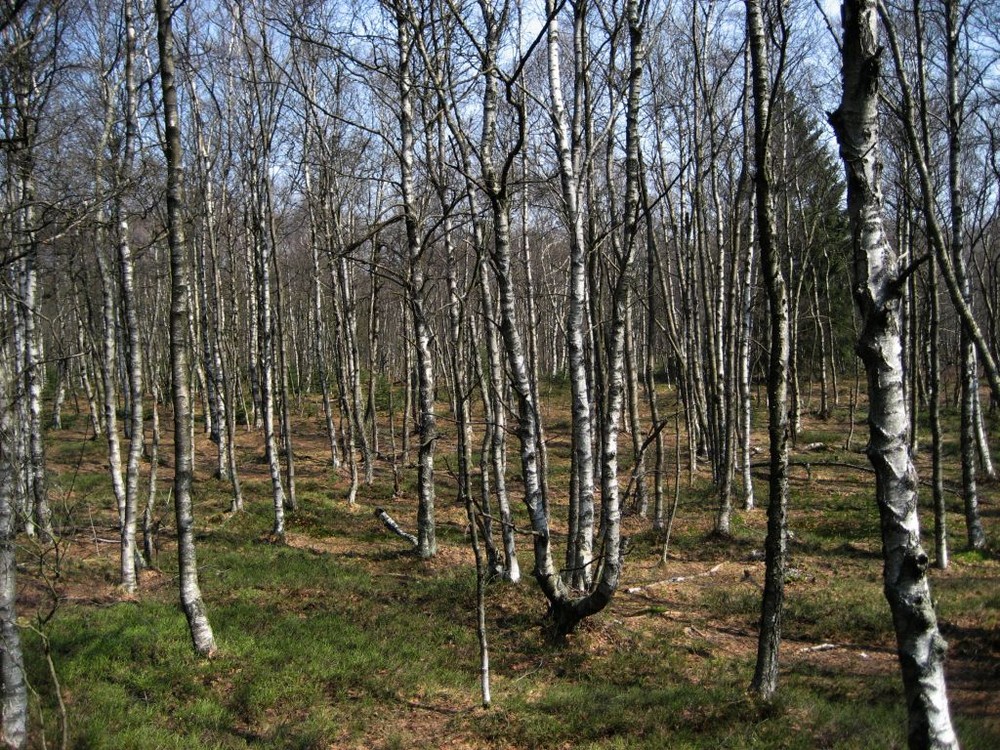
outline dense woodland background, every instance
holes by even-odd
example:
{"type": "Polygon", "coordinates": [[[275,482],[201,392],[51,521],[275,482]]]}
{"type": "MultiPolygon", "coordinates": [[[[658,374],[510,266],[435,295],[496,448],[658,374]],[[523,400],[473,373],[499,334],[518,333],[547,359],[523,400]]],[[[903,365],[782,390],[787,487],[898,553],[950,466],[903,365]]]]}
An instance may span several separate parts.
{"type": "Polygon", "coordinates": [[[0,334],[0,526],[5,740],[68,745],[182,747],[435,745],[433,713],[458,746],[663,745],[892,747],[907,740],[896,665],[876,658],[869,688],[852,681],[860,661],[834,658],[820,680],[808,654],[907,650],[878,592],[879,529],[866,423],[888,435],[855,349],[875,318],[890,320],[899,351],[900,448],[917,462],[929,560],[941,571],[943,630],[964,669],[955,724],[966,747],[992,747],[1000,732],[987,689],[998,665],[993,438],[1000,352],[1000,6],[983,0],[888,2],[879,8],[883,50],[860,67],[879,71],[881,214],[891,262],[875,268],[848,211],[843,118],[848,50],[834,3],[674,0],[504,2],[445,0],[143,3],[7,0],[0,6],[0,334]],[[794,639],[788,689],[776,684],[786,582],[794,639]],[[170,593],[178,584],[198,659],[182,650],[170,593]],[[865,306],[866,272],[888,282],[890,315],[865,306]],[[489,645],[499,652],[500,717],[471,707],[491,704],[489,645]],[[538,721],[536,696],[566,689],[564,707],[543,708],[569,729],[538,721]],[[641,663],[665,642],[678,644],[699,667],[656,651],[660,673],[641,663]],[[313,643],[316,652],[270,652],[272,639],[313,643]],[[641,684],[666,680],[689,690],[642,696],[641,684]],[[158,681],[189,697],[182,721],[158,681]],[[99,688],[122,682],[138,684],[103,704],[99,688]],[[150,713],[137,723],[110,718],[141,705],[150,713]],[[202,599],[195,544],[211,570],[202,599]],[[104,644],[88,658],[82,633],[104,644]]]}

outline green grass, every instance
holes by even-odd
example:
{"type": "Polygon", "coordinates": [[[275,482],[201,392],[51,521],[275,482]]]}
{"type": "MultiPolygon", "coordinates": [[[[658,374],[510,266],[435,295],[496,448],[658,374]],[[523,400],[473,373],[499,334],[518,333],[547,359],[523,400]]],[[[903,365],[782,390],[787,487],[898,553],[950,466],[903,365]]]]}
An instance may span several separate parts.
{"type": "MultiPolygon", "coordinates": [[[[455,506],[455,482],[443,466],[455,458],[442,438],[438,494],[440,559],[421,562],[372,518],[371,508],[380,504],[412,531],[415,503],[415,469],[405,467],[401,495],[393,497],[391,470],[380,462],[375,486],[361,488],[358,508],[346,507],[346,479],[317,462],[305,463],[298,482],[300,508],[286,519],[294,545],[271,544],[269,485],[249,441],[241,449],[247,512],[229,516],[227,484],[199,477],[196,515],[201,584],[220,650],[212,661],[194,657],[176,593],[172,511],[161,498],[161,572],[147,577],[136,600],[125,600],[111,588],[118,575],[110,495],[102,467],[104,444],[65,437],[50,442],[49,455],[64,463],[88,461],[88,471],[53,474],[52,487],[65,494],[57,518],[76,541],[54,586],[63,598],[45,630],[65,700],[72,748],[168,749],[481,747],[486,748],[905,748],[905,711],[888,610],[882,592],[878,521],[869,475],[842,469],[795,470],[790,504],[791,541],[780,690],[775,702],[763,704],[749,696],[763,569],[752,553],[763,548],[767,485],[757,475],[758,510],[734,512],[731,538],[710,535],[718,496],[702,472],[689,487],[686,466],[667,568],[656,568],[664,534],[634,520],[624,585],[650,585],[681,573],[689,579],[632,596],[622,591],[607,611],[589,620],[562,647],[548,642],[543,626],[545,603],[532,578],[529,539],[519,537],[523,585],[493,584],[488,591],[487,625],[490,642],[494,706],[485,712],[478,705],[478,654],[474,610],[475,584],[462,507],[455,506]],[[843,647],[821,659],[802,655],[802,649],[828,641],[843,647]]],[[[963,684],[991,691],[1000,647],[1000,563],[992,553],[965,552],[958,505],[951,514],[952,570],[931,573],[937,608],[953,659],[982,666],[982,673],[964,675],[963,684]]],[[[47,747],[59,746],[57,698],[38,634],[22,629],[32,689],[32,748],[40,748],[43,720],[47,747]]],[[[982,750],[1000,745],[1000,722],[968,701],[953,713],[965,749],[982,750]]],[[[553,486],[562,498],[567,470],[564,411],[554,410],[547,421],[553,486]]],[[[842,451],[837,424],[809,425],[799,442],[825,441],[832,450],[798,458],[866,464],[864,457],[842,451]]],[[[25,543],[18,575],[30,582],[38,567],[25,543]]],[[[545,399],[568,399],[565,381],[542,383],[545,399]]],[[[672,449],[668,457],[667,501],[673,492],[672,449]]],[[[517,463],[513,446],[509,466],[515,499],[517,463]]],[[[318,441],[307,453],[325,458],[318,441]]],[[[565,514],[562,505],[553,504],[553,519],[565,514]]],[[[527,525],[517,504],[518,526],[527,525]]]]}

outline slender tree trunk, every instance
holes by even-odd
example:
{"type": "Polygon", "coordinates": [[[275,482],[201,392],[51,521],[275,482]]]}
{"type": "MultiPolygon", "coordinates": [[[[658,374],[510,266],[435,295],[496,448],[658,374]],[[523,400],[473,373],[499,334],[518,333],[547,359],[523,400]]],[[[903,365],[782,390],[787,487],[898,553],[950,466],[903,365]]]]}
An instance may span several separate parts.
{"type": "Polygon", "coordinates": [[[284,535],[284,512],[286,503],[275,427],[274,388],[275,384],[274,367],[275,352],[271,276],[271,255],[274,250],[270,244],[265,222],[265,212],[269,210],[262,185],[256,183],[269,178],[266,174],[257,176],[254,181],[253,238],[257,246],[254,259],[256,284],[259,339],[259,388],[264,432],[265,456],[269,470],[274,518],[272,533],[279,541],[284,535]]]}
{"type": "Polygon", "coordinates": [[[167,165],[167,228],[170,251],[171,287],[170,342],[174,421],[175,465],[174,491],[181,603],[187,619],[195,650],[203,656],[212,656],[217,648],[199,587],[193,527],[194,523],[192,496],[193,464],[193,445],[190,438],[191,402],[188,381],[189,374],[190,344],[187,339],[190,313],[188,305],[189,265],[183,229],[182,206],[182,165],[181,138],[176,87],[174,79],[174,43],[171,25],[173,11],[169,0],[155,0],[156,20],[165,131],[164,154],[167,165]]]}
{"type": "Polygon", "coordinates": [[[937,263],[932,259],[929,271],[929,313],[930,317],[927,336],[929,341],[928,382],[929,397],[928,414],[931,435],[932,465],[932,490],[934,514],[935,564],[938,569],[947,569],[949,556],[947,539],[946,508],[943,480],[942,433],[940,414],[940,394],[941,380],[939,347],[940,339],[940,303],[938,290],[937,263]]]}
{"type": "Polygon", "coordinates": [[[772,699],[777,689],[779,657],[782,627],[785,568],[787,552],[787,511],[790,422],[788,389],[791,339],[788,290],[777,245],[773,202],[771,142],[773,109],[766,33],[760,0],[746,0],[748,42],[751,54],[754,121],[754,147],[756,218],[764,279],[769,303],[768,418],[770,464],[767,534],[765,544],[765,580],[756,663],[751,689],[765,700],[772,699]]]}
{"type": "MultiPolygon", "coordinates": [[[[489,388],[483,397],[489,401],[488,412],[490,416],[489,443],[487,452],[492,480],[493,493],[500,511],[501,533],[504,549],[504,577],[512,583],[520,582],[520,569],[517,557],[515,534],[506,478],[507,407],[504,396],[504,374],[499,333],[494,322],[497,318],[491,283],[488,277],[485,261],[481,266],[481,282],[483,313],[489,372],[489,388]]],[[[502,222],[493,222],[501,226],[502,222]]]]}
{"type": "MultiPolygon", "coordinates": [[[[317,214],[312,172],[309,163],[303,166],[310,222],[310,245],[312,265],[312,288],[313,346],[321,392],[325,423],[330,452],[331,467],[336,471],[340,463],[336,428],[334,422],[327,363],[325,354],[326,324],[322,303],[323,299],[321,280],[320,251],[320,219],[317,214]]],[[[308,152],[308,143],[305,148],[308,152]]]]}
{"type": "MultiPolygon", "coordinates": [[[[961,139],[963,112],[958,90],[959,0],[946,0],[945,16],[947,75],[950,213],[951,223],[950,251],[963,303],[972,309],[971,285],[964,236],[964,209],[962,200],[961,139]]],[[[960,442],[962,485],[969,548],[982,549],[986,547],[986,539],[979,512],[979,499],[976,481],[976,407],[979,397],[975,344],[968,330],[963,327],[960,334],[961,413],[960,442]]]]}
{"type": "Polygon", "coordinates": [[[820,405],[817,415],[820,420],[826,421],[830,415],[828,376],[826,351],[828,347],[826,331],[822,318],[819,293],[819,275],[815,265],[812,268],[812,291],[813,313],[815,321],[815,330],[819,340],[820,376],[820,405]]]}
{"type": "MultiPolygon", "coordinates": [[[[110,266],[104,255],[105,249],[100,246],[96,248],[102,288],[102,348],[101,371],[104,400],[104,416],[103,423],[108,449],[108,459],[112,488],[117,507],[119,528],[124,522],[126,499],[125,484],[122,469],[121,445],[118,426],[117,409],[117,388],[115,382],[115,376],[118,362],[116,340],[117,312],[115,307],[116,287],[110,266]]],[[[107,244],[99,241],[99,245],[107,244]]]]}
{"type": "Polygon", "coordinates": [[[357,341],[357,322],[356,307],[357,303],[353,281],[349,271],[346,257],[342,253],[335,262],[340,301],[340,310],[343,322],[342,341],[350,403],[350,417],[352,421],[354,434],[360,446],[364,468],[364,480],[366,485],[370,485],[374,478],[375,452],[364,423],[364,416],[362,408],[360,359],[357,341]]]}
{"type": "MultiPolygon", "coordinates": [[[[570,530],[573,559],[567,561],[572,586],[581,589],[589,588],[592,577],[594,522],[594,469],[591,415],[591,392],[588,384],[585,339],[587,315],[587,256],[583,220],[578,204],[579,189],[577,172],[573,160],[563,98],[559,46],[560,35],[553,10],[555,0],[546,0],[546,9],[550,19],[548,29],[547,50],[550,111],[558,162],[562,203],[569,229],[570,252],[569,305],[567,329],[572,418],[573,491],[570,502],[576,508],[575,523],[570,530]]],[[[599,358],[595,349],[595,360],[599,358]]]]}
{"type": "Polygon", "coordinates": [[[979,388],[978,364],[975,369],[974,381],[972,389],[975,396],[973,403],[975,415],[975,425],[977,453],[983,473],[992,481],[998,479],[992,459],[987,432],[983,416],[979,388]]]}
{"type": "Polygon", "coordinates": [[[144,444],[143,391],[141,348],[138,317],[135,298],[133,260],[128,235],[128,224],[123,218],[120,223],[119,254],[123,314],[125,319],[128,344],[128,373],[130,413],[130,425],[129,447],[125,480],[125,501],[121,532],[121,571],[122,585],[126,592],[133,592],[137,586],[137,562],[136,534],[138,503],[140,462],[144,444]]]}
{"type": "Polygon", "coordinates": [[[878,12],[875,0],[845,0],[842,7],[843,35],[843,94],[839,108],[830,116],[839,144],[848,186],[848,209],[854,254],[855,298],[863,324],[857,347],[868,373],[870,437],[868,454],[876,473],[876,497],[880,513],[884,560],[884,590],[893,616],[909,721],[910,748],[958,748],[950,718],[943,667],[946,645],[939,632],[926,573],[928,558],[921,546],[917,505],[917,476],[908,448],[906,403],[902,396],[899,261],[883,230],[878,110],[879,75],[878,12]]]}
{"type": "Polygon", "coordinates": [[[151,410],[152,417],[151,424],[150,469],[149,473],[147,498],[143,514],[143,554],[146,564],[155,567],[157,563],[154,516],[157,488],[159,461],[159,449],[161,440],[159,407],[160,401],[160,392],[159,385],[154,382],[150,388],[152,397],[151,410]]]}
{"type": "MultiPolygon", "coordinates": [[[[291,425],[291,408],[289,378],[289,369],[287,365],[287,341],[285,331],[285,320],[281,278],[276,253],[273,257],[275,280],[275,310],[277,357],[279,373],[281,431],[282,447],[285,459],[285,475],[287,491],[285,498],[285,509],[294,511],[297,507],[295,461],[291,425]]],[[[269,212],[269,226],[270,244],[273,248],[277,247],[277,237],[274,225],[273,212],[269,212]]]]}
{"type": "Polygon", "coordinates": [[[26,498],[30,511],[30,517],[25,520],[28,525],[37,527],[43,541],[51,541],[53,532],[49,505],[41,412],[42,402],[42,390],[45,370],[40,348],[39,319],[36,263],[38,251],[33,206],[34,192],[30,178],[24,176],[24,194],[25,236],[28,242],[29,251],[24,259],[23,290],[19,313],[24,321],[24,384],[28,421],[25,427],[27,435],[27,471],[30,479],[29,483],[30,497],[26,498]]]}
{"type": "Polygon", "coordinates": [[[416,354],[419,412],[418,478],[418,553],[423,559],[433,557],[436,553],[434,466],[434,448],[437,435],[434,396],[434,366],[431,345],[433,334],[425,300],[424,247],[420,232],[414,180],[414,85],[412,79],[412,55],[414,44],[411,26],[412,20],[400,3],[393,3],[397,28],[397,39],[400,142],[400,178],[407,247],[407,266],[406,291],[412,316],[416,354]]]}
{"type": "Polygon", "coordinates": [[[380,296],[381,280],[376,270],[379,263],[380,240],[377,236],[372,239],[372,257],[369,277],[370,289],[368,309],[368,362],[367,417],[370,422],[370,441],[369,454],[372,459],[372,470],[367,474],[369,483],[374,480],[374,459],[379,455],[380,449],[378,414],[376,402],[376,392],[380,377],[384,375],[384,366],[381,361],[380,347],[381,343],[381,310],[379,302],[380,296]]]}
{"type": "MultiPolygon", "coordinates": [[[[660,417],[656,387],[655,368],[655,345],[657,329],[656,284],[659,251],[655,238],[655,226],[645,176],[645,172],[640,149],[640,189],[643,203],[642,210],[645,223],[646,238],[646,314],[644,380],[651,422],[657,431],[655,441],[654,500],[653,523],[654,529],[661,529],[664,524],[664,489],[663,478],[665,458],[665,449],[663,437],[663,429],[659,429],[660,417]]],[[[667,304],[667,300],[663,299],[663,304],[667,304]]]]}
{"type": "Polygon", "coordinates": [[[740,425],[741,429],[741,462],[744,509],[751,510],[756,505],[752,478],[751,465],[752,445],[751,348],[751,339],[753,331],[753,294],[755,270],[756,222],[754,216],[756,209],[756,199],[752,194],[750,202],[750,214],[742,293],[741,328],[739,359],[739,383],[741,411],[740,425]]]}
{"type": "MultiPolygon", "coordinates": [[[[115,201],[115,212],[117,220],[118,255],[121,301],[127,347],[127,368],[129,391],[129,445],[125,478],[125,505],[122,520],[120,558],[122,586],[126,592],[132,593],[137,587],[137,565],[142,563],[136,544],[136,533],[139,496],[139,471],[144,444],[143,393],[144,395],[142,352],[134,275],[134,266],[129,227],[120,191],[115,201]]],[[[123,19],[125,27],[125,141],[119,165],[118,183],[120,188],[126,181],[132,166],[134,140],[138,134],[137,110],[134,69],[135,35],[131,0],[126,0],[123,5],[123,19]]]]}

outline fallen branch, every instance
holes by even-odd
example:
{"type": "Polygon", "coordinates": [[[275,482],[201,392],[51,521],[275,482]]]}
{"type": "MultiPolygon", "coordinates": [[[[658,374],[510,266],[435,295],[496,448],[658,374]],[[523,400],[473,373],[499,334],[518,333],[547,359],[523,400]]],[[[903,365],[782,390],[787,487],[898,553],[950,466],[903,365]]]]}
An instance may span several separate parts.
{"type": "Polygon", "coordinates": [[[819,652],[833,650],[840,647],[835,644],[829,642],[808,647],[800,648],[798,653],[819,652]]]}
{"type": "Polygon", "coordinates": [[[676,576],[651,583],[644,586],[632,587],[626,589],[626,593],[631,594],[636,594],[641,593],[646,589],[663,584],[683,582],[687,580],[714,575],[722,567],[723,563],[719,563],[707,571],[687,576],[676,576]]]}
{"type": "Polygon", "coordinates": [[[403,530],[391,516],[381,507],[377,507],[374,512],[374,516],[390,531],[409,542],[415,548],[419,545],[417,537],[403,530]]]}
{"type": "MultiPolygon", "coordinates": [[[[832,460],[830,461],[789,461],[789,467],[798,467],[806,469],[810,482],[812,478],[812,468],[817,467],[827,467],[844,468],[875,475],[875,471],[871,466],[861,465],[853,463],[832,460]]],[[[751,469],[769,468],[771,463],[762,461],[760,462],[754,462],[750,464],[751,469]]],[[[943,488],[944,491],[955,495],[961,495],[960,490],[946,485],[943,488]]],[[[930,481],[920,480],[920,485],[928,487],[934,487],[930,481]]]]}

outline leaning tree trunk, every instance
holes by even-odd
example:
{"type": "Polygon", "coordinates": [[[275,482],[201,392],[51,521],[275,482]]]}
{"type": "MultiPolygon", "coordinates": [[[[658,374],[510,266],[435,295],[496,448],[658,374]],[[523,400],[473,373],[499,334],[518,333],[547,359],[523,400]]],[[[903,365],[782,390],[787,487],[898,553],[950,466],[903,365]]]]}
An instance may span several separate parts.
{"type": "Polygon", "coordinates": [[[174,488],[181,605],[186,615],[195,650],[201,655],[210,656],[216,652],[216,646],[199,586],[193,527],[194,523],[192,506],[193,444],[191,437],[191,400],[188,386],[190,347],[187,339],[190,313],[188,304],[189,268],[183,231],[181,170],[182,166],[181,141],[176,87],[174,79],[174,44],[171,24],[172,8],[169,0],[156,0],[157,35],[164,116],[164,154],[167,165],[167,229],[170,252],[171,282],[170,344],[174,419],[175,469],[174,488]]]}
{"type": "Polygon", "coordinates": [[[910,748],[958,748],[957,739],[951,723],[944,676],[945,643],[939,632],[926,573],[928,558],[921,545],[917,501],[917,476],[909,449],[907,430],[909,424],[903,389],[901,322],[902,272],[897,255],[883,229],[878,109],[880,59],[878,5],[876,0],[845,0],[842,7],[843,35],[843,95],[838,109],[830,115],[844,164],[848,188],[848,212],[852,236],[855,299],[863,324],[857,347],[868,374],[870,439],[868,454],[876,473],[876,497],[881,519],[884,565],[884,589],[893,617],[908,712],[910,748]]]}

